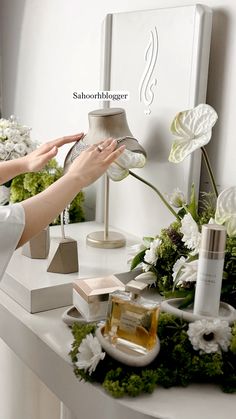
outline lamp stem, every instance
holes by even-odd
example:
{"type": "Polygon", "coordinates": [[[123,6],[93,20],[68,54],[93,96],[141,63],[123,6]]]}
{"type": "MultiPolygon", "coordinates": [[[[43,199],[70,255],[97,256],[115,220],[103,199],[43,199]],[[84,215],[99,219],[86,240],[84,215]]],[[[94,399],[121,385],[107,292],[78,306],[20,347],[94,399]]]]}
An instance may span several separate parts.
{"type": "Polygon", "coordinates": [[[176,219],[180,220],[180,218],[179,216],[169,204],[162,194],[161,194],[159,190],[150,183],[136,174],[130,170],[129,169],[129,174],[142,182],[148,186],[152,189],[157,193],[159,197],[169,210],[176,219]]]}
{"type": "Polygon", "coordinates": [[[106,240],[108,239],[108,235],[109,217],[109,179],[107,174],[105,174],[105,183],[104,200],[104,240],[106,240]]]}

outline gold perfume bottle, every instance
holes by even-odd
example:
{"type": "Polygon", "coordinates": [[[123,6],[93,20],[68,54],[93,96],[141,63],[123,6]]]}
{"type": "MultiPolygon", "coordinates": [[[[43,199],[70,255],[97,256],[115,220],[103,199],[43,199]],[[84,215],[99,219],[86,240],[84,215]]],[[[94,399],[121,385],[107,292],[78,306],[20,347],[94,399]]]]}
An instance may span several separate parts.
{"type": "Polygon", "coordinates": [[[157,328],[158,322],[159,306],[157,303],[144,298],[140,294],[147,286],[147,284],[133,280],[126,285],[126,291],[116,291],[110,295],[109,299],[107,317],[105,327],[104,334],[110,342],[112,344],[118,348],[122,349],[126,348],[141,354],[145,354],[155,346],[157,341],[157,328]]]}

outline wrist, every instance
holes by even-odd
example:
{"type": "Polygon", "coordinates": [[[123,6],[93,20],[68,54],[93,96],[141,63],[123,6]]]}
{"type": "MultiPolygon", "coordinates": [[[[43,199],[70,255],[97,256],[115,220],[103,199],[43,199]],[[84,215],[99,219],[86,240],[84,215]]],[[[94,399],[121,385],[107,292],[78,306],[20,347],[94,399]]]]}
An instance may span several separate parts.
{"type": "Polygon", "coordinates": [[[27,166],[27,162],[25,161],[25,157],[19,157],[19,158],[12,160],[12,162],[14,165],[14,177],[18,175],[26,173],[28,171],[27,166]]]}
{"type": "Polygon", "coordinates": [[[77,189],[78,193],[84,186],[83,182],[80,176],[76,173],[68,171],[64,176],[65,179],[69,180],[70,184],[74,186],[77,189]]]}
{"type": "Polygon", "coordinates": [[[16,160],[18,163],[18,167],[20,172],[19,174],[27,173],[31,171],[30,169],[29,160],[26,154],[26,156],[21,157],[16,160]]]}

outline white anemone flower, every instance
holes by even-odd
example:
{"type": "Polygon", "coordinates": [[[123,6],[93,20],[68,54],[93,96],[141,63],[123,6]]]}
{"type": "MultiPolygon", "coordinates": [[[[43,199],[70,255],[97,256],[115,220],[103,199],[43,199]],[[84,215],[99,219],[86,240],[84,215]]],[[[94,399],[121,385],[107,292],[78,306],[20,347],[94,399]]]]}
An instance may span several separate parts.
{"type": "Polygon", "coordinates": [[[172,123],[171,130],[174,135],[178,137],[173,143],[169,157],[169,162],[178,163],[185,159],[190,154],[194,151],[206,145],[210,141],[212,133],[212,128],[216,122],[218,117],[214,109],[210,106],[206,104],[201,104],[194,108],[178,113],[172,123]]]}
{"type": "Polygon", "coordinates": [[[180,231],[183,235],[182,241],[183,241],[188,249],[193,250],[192,254],[197,254],[199,250],[201,238],[201,234],[198,229],[198,225],[197,224],[189,212],[183,218],[181,222],[181,226],[180,231]]]}
{"type": "Polygon", "coordinates": [[[169,201],[171,205],[177,208],[181,208],[182,206],[186,204],[186,199],[184,194],[179,188],[175,188],[173,192],[169,195],[169,201]]]}
{"type": "Polygon", "coordinates": [[[222,191],[218,197],[216,207],[215,219],[216,223],[221,225],[224,224],[227,230],[227,234],[231,237],[236,235],[236,186],[225,189],[225,190],[222,191]]]}
{"type": "Polygon", "coordinates": [[[200,350],[200,352],[210,353],[223,351],[227,351],[231,341],[232,337],[231,329],[227,321],[223,321],[217,318],[212,320],[202,319],[189,324],[189,327],[187,333],[194,349],[195,350],[200,350]]]}
{"type": "Polygon", "coordinates": [[[105,355],[105,352],[102,352],[102,349],[100,344],[97,338],[95,337],[90,333],[83,339],[78,349],[79,352],[77,356],[77,360],[76,364],[79,369],[83,369],[86,371],[88,370],[90,375],[94,372],[99,362],[104,359],[105,355]]]}
{"type": "Polygon", "coordinates": [[[178,280],[176,284],[178,286],[185,286],[183,285],[189,282],[196,282],[197,278],[198,260],[196,260],[188,262],[186,258],[182,257],[181,258],[177,260],[173,267],[173,272],[172,276],[174,281],[176,280],[177,274],[178,276],[178,280]]]}

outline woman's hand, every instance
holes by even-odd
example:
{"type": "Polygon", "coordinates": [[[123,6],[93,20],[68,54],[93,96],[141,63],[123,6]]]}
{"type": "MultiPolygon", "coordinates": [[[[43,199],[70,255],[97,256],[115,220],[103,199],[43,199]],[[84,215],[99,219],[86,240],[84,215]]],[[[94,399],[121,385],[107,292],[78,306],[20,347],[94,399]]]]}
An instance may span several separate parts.
{"type": "Polygon", "coordinates": [[[22,158],[22,164],[24,168],[23,172],[35,172],[41,170],[51,159],[57,155],[58,148],[65,144],[73,142],[78,141],[82,138],[84,134],[80,133],[75,135],[67,136],[54,140],[48,142],[42,145],[32,152],[22,158]]]}
{"type": "Polygon", "coordinates": [[[123,152],[125,146],[115,149],[117,144],[116,140],[111,139],[107,139],[95,145],[90,146],[84,151],[73,161],[66,174],[59,179],[42,192],[22,202],[25,213],[25,228],[18,244],[20,246],[37,234],[57,216],[73,199],[82,188],[92,183],[104,173],[112,162],[123,152]]]}
{"type": "Polygon", "coordinates": [[[98,143],[90,146],[80,154],[80,156],[75,159],[68,170],[67,174],[71,175],[75,175],[78,180],[81,187],[85,187],[92,183],[96,180],[106,171],[110,164],[120,156],[124,150],[126,146],[122,146],[116,149],[117,141],[111,138],[109,138],[98,143]]]}

